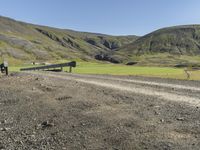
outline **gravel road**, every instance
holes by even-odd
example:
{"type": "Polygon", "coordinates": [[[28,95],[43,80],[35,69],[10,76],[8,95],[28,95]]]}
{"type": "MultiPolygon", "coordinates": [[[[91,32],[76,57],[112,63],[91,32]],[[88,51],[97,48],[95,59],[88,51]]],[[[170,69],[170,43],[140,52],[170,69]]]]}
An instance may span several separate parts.
{"type": "Polygon", "coordinates": [[[190,149],[199,150],[200,144],[200,82],[196,81],[188,81],[140,77],[126,76],[96,75],[83,75],[62,73],[42,72],[28,72],[24,73],[14,73],[7,77],[1,75],[0,79],[0,149],[83,149],[111,149],[115,150],[128,149],[157,149],[164,150],[177,149],[186,150],[190,149]]]}

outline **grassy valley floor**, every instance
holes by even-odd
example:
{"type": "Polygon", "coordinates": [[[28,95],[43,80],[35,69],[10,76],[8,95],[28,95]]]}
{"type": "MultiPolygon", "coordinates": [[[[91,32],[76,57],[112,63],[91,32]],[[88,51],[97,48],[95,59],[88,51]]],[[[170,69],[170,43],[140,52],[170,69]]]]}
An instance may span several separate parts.
{"type": "MultiPolygon", "coordinates": [[[[78,62],[77,63],[77,67],[73,69],[74,74],[75,73],[82,74],[100,74],[119,75],[130,75],[139,76],[158,77],[163,78],[182,79],[187,79],[187,75],[184,70],[184,68],[164,67],[157,67],[139,66],[135,66],[119,65],[107,63],[87,62],[80,61],[78,62]]],[[[190,71],[188,72],[190,75],[190,80],[200,80],[200,71],[190,71]]],[[[9,67],[9,69],[11,72],[20,70],[20,68],[28,67],[32,67],[32,65],[16,65],[18,66],[13,66],[9,67]]],[[[64,70],[66,71],[69,69],[67,68],[64,70]]],[[[61,62],[56,62],[59,63],[61,62]]]]}

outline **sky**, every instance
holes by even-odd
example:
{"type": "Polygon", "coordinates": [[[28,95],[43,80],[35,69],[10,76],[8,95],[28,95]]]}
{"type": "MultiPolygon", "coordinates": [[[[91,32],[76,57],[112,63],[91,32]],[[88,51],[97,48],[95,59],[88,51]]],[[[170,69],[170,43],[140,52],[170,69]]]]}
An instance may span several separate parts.
{"type": "Polygon", "coordinates": [[[178,25],[193,24],[200,24],[200,0],[1,0],[0,7],[0,15],[12,18],[18,20],[35,24],[50,26],[59,28],[70,29],[81,31],[107,34],[114,35],[144,35],[160,28],[178,25]]]}

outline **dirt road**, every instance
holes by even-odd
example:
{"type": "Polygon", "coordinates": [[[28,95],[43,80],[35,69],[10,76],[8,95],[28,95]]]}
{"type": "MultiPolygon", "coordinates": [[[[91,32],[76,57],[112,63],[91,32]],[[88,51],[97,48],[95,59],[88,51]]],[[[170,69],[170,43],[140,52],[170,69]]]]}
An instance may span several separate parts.
{"type": "MultiPolygon", "coordinates": [[[[125,79],[113,77],[106,77],[90,75],[79,75],[75,74],[71,75],[61,74],[60,75],[51,73],[52,74],[46,73],[45,76],[58,78],[66,80],[71,80],[92,85],[99,86],[116,90],[125,91],[127,91],[133,93],[145,95],[149,96],[153,96],[164,99],[174,101],[186,102],[187,103],[194,106],[200,106],[200,94],[198,94],[200,91],[200,87],[196,86],[190,86],[182,84],[175,84],[165,83],[153,81],[148,81],[129,79],[125,79]],[[188,96],[190,92],[196,92],[195,94],[188,96]],[[173,92],[175,91],[179,91],[179,93],[177,92],[173,92]]],[[[44,73],[35,73],[38,74],[44,75],[44,73]]]]}
{"type": "Polygon", "coordinates": [[[38,72],[32,72],[30,73],[15,73],[8,77],[0,77],[0,84],[0,149],[96,149],[185,149],[199,149],[200,145],[200,82],[138,77],[132,77],[101,75],[83,75],[60,73],[38,72]]]}

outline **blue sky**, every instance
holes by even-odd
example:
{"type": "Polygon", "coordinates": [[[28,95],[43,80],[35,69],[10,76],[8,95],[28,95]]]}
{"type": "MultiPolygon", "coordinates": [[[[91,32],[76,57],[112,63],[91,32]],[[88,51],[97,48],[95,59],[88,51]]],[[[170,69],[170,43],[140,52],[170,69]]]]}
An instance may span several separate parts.
{"type": "Polygon", "coordinates": [[[62,28],[78,30],[79,31],[84,31],[117,35],[143,35],[157,29],[169,26],[179,25],[186,24],[200,24],[200,0],[1,0],[0,9],[0,15],[10,17],[19,20],[32,23],[62,28]]]}

